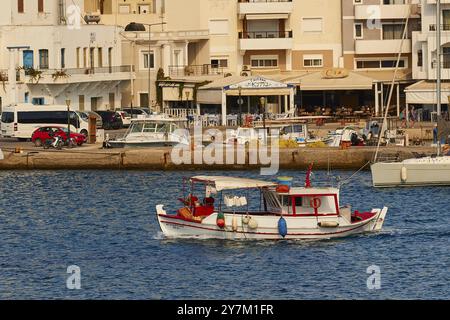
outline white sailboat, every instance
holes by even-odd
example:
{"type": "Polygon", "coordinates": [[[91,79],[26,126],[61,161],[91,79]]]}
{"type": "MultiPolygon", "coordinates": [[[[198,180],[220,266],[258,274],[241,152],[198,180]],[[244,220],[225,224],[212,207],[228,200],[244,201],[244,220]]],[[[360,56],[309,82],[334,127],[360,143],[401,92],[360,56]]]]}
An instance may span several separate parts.
{"type": "MultiPolygon", "coordinates": [[[[374,187],[423,186],[450,185],[450,156],[445,155],[441,155],[441,148],[440,143],[441,139],[447,138],[449,134],[445,128],[445,125],[440,125],[438,131],[437,156],[424,157],[412,159],[408,159],[400,162],[396,161],[385,161],[377,162],[380,143],[379,144],[374,158],[374,162],[371,166],[372,178],[374,187]]],[[[438,115],[440,115],[441,103],[441,41],[440,32],[441,28],[440,15],[440,1],[437,1],[437,27],[436,29],[437,35],[437,105],[438,115]]],[[[391,97],[391,93],[386,109],[385,118],[387,117],[391,97]]],[[[402,43],[405,37],[408,23],[406,23],[402,43]]],[[[394,75],[394,81],[398,67],[398,63],[394,75]]],[[[399,54],[399,58],[402,51],[402,45],[399,54]]],[[[393,83],[390,89],[392,93],[393,83]]]]}

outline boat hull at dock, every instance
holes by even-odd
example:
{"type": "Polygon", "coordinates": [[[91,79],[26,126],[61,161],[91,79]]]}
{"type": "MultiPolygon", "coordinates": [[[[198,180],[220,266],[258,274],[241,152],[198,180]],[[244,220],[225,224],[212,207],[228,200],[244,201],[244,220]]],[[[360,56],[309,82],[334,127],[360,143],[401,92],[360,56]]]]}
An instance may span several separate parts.
{"type": "Polygon", "coordinates": [[[368,218],[360,221],[351,223],[342,216],[318,217],[313,216],[307,217],[283,216],[287,224],[288,233],[284,238],[280,235],[278,227],[279,216],[232,214],[225,214],[225,228],[218,227],[216,223],[217,212],[207,217],[200,222],[189,221],[176,215],[161,214],[157,214],[158,221],[164,235],[168,238],[187,238],[241,240],[279,240],[283,239],[298,240],[317,240],[324,239],[339,238],[361,233],[372,232],[381,230],[387,212],[387,208],[381,209],[374,209],[368,218]],[[257,228],[250,228],[249,225],[244,223],[244,218],[257,220],[257,228]],[[319,224],[329,226],[320,228],[319,224]],[[235,222],[233,225],[233,217],[235,222]]]}
{"type": "Polygon", "coordinates": [[[433,158],[429,157],[417,159],[412,159],[401,162],[381,162],[372,164],[371,168],[373,184],[374,187],[402,187],[422,186],[445,185],[450,185],[450,156],[433,158]]]}

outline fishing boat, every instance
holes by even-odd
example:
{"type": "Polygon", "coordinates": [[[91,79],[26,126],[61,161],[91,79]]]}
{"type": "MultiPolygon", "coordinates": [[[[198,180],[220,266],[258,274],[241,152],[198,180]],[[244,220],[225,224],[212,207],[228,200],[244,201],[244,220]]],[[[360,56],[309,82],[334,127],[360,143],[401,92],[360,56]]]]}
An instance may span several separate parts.
{"type": "Polygon", "coordinates": [[[162,117],[152,117],[154,118],[137,119],[133,119],[131,124],[123,138],[112,140],[108,140],[107,143],[111,148],[128,148],[172,146],[180,144],[188,145],[190,140],[187,130],[182,130],[186,128],[186,121],[162,117]]]}
{"type": "Polygon", "coordinates": [[[188,186],[190,190],[186,197],[180,198],[182,205],[176,212],[168,214],[161,203],[156,206],[157,219],[164,236],[168,238],[211,238],[235,240],[248,239],[260,240],[297,239],[301,240],[311,239],[315,240],[337,238],[368,232],[376,232],[382,229],[388,208],[376,209],[362,212],[352,211],[350,207],[340,205],[338,188],[328,187],[323,188],[310,186],[310,169],[307,175],[305,187],[292,187],[288,179],[281,177],[278,182],[220,176],[195,176],[184,181],[184,189],[188,186]],[[198,198],[200,194],[204,195],[203,199],[198,198]]]}

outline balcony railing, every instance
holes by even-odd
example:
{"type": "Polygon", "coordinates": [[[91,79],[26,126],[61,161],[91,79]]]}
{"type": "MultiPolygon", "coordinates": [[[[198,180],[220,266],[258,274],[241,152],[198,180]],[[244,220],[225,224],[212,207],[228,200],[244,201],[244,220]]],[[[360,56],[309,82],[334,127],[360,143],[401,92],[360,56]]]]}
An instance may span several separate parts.
{"type": "MultiPolygon", "coordinates": [[[[444,61],[441,61],[441,68],[444,69],[450,69],[450,55],[442,55],[447,57],[445,59],[444,61]]],[[[432,62],[431,67],[434,69],[436,69],[437,65],[437,62],[432,62]]]]}
{"type": "Polygon", "coordinates": [[[192,76],[213,75],[219,75],[224,74],[225,68],[221,67],[217,65],[207,64],[201,65],[179,66],[169,66],[169,76],[192,76]]]}
{"type": "MultiPolygon", "coordinates": [[[[52,75],[58,73],[61,75],[84,75],[82,74],[89,75],[96,74],[121,73],[130,72],[134,71],[134,67],[129,65],[125,65],[123,66],[100,67],[86,68],[70,68],[64,69],[66,68],[60,69],[43,69],[35,70],[42,72],[42,75],[52,75]]],[[[25,75],[29,76],[32,71],[25,69],[25,75]]]]}
{"type": "Polygon", "coordinates": [[[238,0],[239,3],[259,3],[264,2],[262,3],[267,2],[292,2],[292,0],[238,0]]]}
{"type": "Polygon", "coordinates": [[[293,32],[291,31],[255,31],[253,32],[239,32],[239,39],[259,39],[278,38],[292,38],[293,36],[293,32]]]}
{"type": "MultiPolygon", "coordinates": [[[[441,30],[446,31],[450,31],[450,24],[442,24],[441,26],[441,30]]],[[[429,26],[429,31],[436,31],[436,24],[432,24],[430,25],[429,26]]]]}

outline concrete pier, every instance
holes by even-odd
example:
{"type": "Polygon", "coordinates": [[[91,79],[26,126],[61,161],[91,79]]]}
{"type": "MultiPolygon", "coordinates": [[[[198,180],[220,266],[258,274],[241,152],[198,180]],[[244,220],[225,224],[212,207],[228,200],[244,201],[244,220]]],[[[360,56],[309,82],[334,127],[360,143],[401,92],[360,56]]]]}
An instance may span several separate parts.
{"type": "MultiPolygon", "coordinates": [[[[246,151],[245,164],[239,164],[235,162],[230,164],[195,164],[192,157],[191,163],[175,165],[171,158],[171,148],[125,149],[111,149],[107,150],[89,147],[70,150],[49,151],[39,148],[25,149],[18,153],[13,149],[2,149],[4,154],[4,160],[0,160],[0,170],[235,170],[258,169],[262,167],[268,167],[268,165],[260,165],[259,159],[256,164],[249,164],[248,149],[246,151]]],[[[309,148],[279,149],[279,163],[280,169],[292,169],[305,170],[309,164],[313,163],[315,169],[340,169],[357,170],[372,160],[375,151],[375,147],[353,147],[348,149],[330,148],[309,148]]],[[[383,147],[380,152],[380,156],[394,156],[398,155],[401,160],[414,157],[414,153],[423,153],[429,155],[434,153],[435,149],[428,147],[383,147]]]]}

